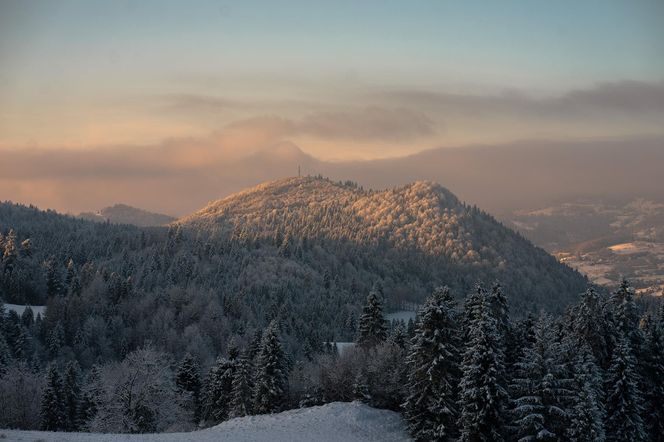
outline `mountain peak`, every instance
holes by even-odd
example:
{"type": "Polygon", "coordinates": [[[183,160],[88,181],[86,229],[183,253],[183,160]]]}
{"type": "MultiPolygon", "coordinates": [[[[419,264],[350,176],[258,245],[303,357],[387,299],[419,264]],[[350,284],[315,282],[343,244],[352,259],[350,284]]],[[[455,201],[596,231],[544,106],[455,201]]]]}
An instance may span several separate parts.
{"type": "Polygon", "coordinates": [[[305,176],[303,177],[289,177],[263,183],[240,192],[210,203],[202,209],[177,221],[186,225],[209,226],[214,225],[221,219],[228,219],[241,214],[258,213],[268,214],[277,211],[287,211],[300,210],[315,211],[326,206],[342,206],[351,211],[360,210],[366,206],[378,209],[382,202],[389,204],[397,213],[404,209],[412,211],[414,207],[451,208],[460,204],[457,198],[450,192],[439,184],[429,181],[417,181],[398,188],[383,190],[366,190],[352,182],[336,182],[323,177],[305,176]]]}

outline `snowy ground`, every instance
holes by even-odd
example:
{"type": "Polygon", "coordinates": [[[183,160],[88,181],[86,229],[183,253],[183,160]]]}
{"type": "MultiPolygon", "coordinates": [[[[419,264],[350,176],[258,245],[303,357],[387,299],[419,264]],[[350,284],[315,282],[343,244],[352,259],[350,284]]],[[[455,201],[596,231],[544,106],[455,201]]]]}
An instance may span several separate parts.
{"type": "Polygon", "coordinates": [[[337,402],[320,406],[287,411],[279,414],[253,416],[229,420],[215,427],[204,430],[188,433],[153,434],[135,435],[72,433],[0,430],[0,440],[5,441],[44,442],[169,442],[282,442],[314,442],[410,441],[403,422],[399,414],[391,411],[375,409],[358,402],[346,403],[337,402]]]}
{"type": "MultiPolygon", "coordinates": [[[[4,303],[4,307],[6,311],[15,311],[19,316],[22,315],[26,307],[25,305],[5,304],[4,303]]],[[[30,306],[32,310],[35,318],[39,312],[43,317],[45,314],[46,306],[30,306]]]]}

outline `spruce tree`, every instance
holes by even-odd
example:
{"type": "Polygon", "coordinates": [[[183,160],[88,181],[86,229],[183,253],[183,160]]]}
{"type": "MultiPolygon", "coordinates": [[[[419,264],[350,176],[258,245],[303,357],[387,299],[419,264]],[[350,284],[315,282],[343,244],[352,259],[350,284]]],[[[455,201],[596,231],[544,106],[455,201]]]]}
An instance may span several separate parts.
{"type": "Polygon", "coordinates": [[[607,392],[606,403],[606,422],[605,426],[607,441],[612,442],[630,441],[635,442],[646,441],[646,436],[643,421],[641,417],[643,398],[638,386],[636,367],[636,363],[628,337],[623,335],[619,337],[611,359],[611,364],[606,376],[605,388],[607,392]]]}
{"type": "Polygon", "coordinates": [[[266,330],[261,343],[261,347],[257,362],[253,402],[255,413],[260,414],[272,413],[280,410],[284,401],[288,386],[286,360],[282,346],[278,336],[278,327],[276,322],[272,321],[266,330]]]}
{"type": "Polygon", "coordinates": [[[251,373],[251,363],[247,354],[243,352],[238,359],[236,370],[232,381],[231,398],[229,417],[233,418],[237,417],[241,417],[252,414],[252,391],[253,385],[251,373]]]}
{"type": "Polygon", "coordinates": [[[467,295],[464,301],[464,306],[461,320],[464,337],[464,341],[466,342],[470,332],[471,325],[477,316],[479,306],[482,301],[487,295],[483,287],[479,283],[475,289],[467,295]]]}
{"type": "Polygon", "coordinates": [[[214,365],[210,370],[206,379],[205,386],[205,396],[203,416],[207,421],[218,423],[227,419],[230,406],[231,399],[232,381],[235,373],[236,363],[223,357],[219,357],[214,365]]]}
{"type": "Polygon", "coordinates": [[[41,398],[41,429],[47,431],[60,431],[66,428],[67,416],[65,405],[62,395],[62,384],[60,376],[55,366],[51,364],[47,374],[46,385],[41,398]]]}
{"type": "Polygon", "coordinates": [[[194,422],[198,422],[200,415],[200,395],[201,385],[200,368],[198,362],[192,355],[188,353],[185,356],[178,367],[176,374],[176,385],[180,391],[185,392],[191,395],[193,410],[193,414],[194,422]]]}
{"type": "Polygon", "coordinates": [[[601,442],[605,441],[604,420],[604,411],[601,398],[602,390],[602,379],[591,348],[588,344],[584,344],[579,348],[574,370],[574,385],[570,424],[566,434],[569,442],[601,442]]]}
{"type": "Polygon", "coordinates": [[[501,381],[501,374],[504,370],[504,357],[502,345],[495,318],[492,313],[490,303],[484,291],[480,287],[474,301],[465,304],[474,310],[464,314],[468,318],[467,343],[461,365],[460,398],[459,402],[460,416],[458,423],[462,442],[487,441],[503,442],[505,431],[505,412],[507,397],[505,386],[501,381]]]}
{"type": "Polygon", "coordinates": [[[411,343],[410,352],[406,362],[408,366],[408,397],[403,406],[411,434],[417,441],[438,441],[453,440],[456,434],[457,406],[457,391],[460,373],[459,368],[460,356],[459,327],[454,318],[455,303],[447,288],[439,288],[428,298],[419,314],[414,338],[411,343]]]}
{"type": "Polygon", "coordinates": [[[662,324],[658,321],[649,321],[646,326],[644,344],[643,359],[643,373],[644,395],[645,402],[644,406],[645,410],[644,414],[646,426],[650,441],[655,441],[660,442],[664,441],[664,340],[662,330],[662,324]]]}
{"type": "Polygon", "coordinates": [[[365,306],[363,307],[363,311],[360,317],[358,326],[359,332],[357,342],[358,345],[365,349],[370,349],[385,341],[387,337],[387,330],[383,313],[382,302],[378,289],[372,289],[367,297],[365,306]]]}
{"type": "Polygon", "coordinates": [[[608,303],[611,309],[612,317],[614,345],[618,345],[618,341],[624,336],[629,340],[629,344],[635,357],[637,357],[642,341],[639,328],[638,329],[639,317],[638,309],[634,300],[634,292],[627,281],[623,279],[619,288],[610,297],[608,303]]]}
{"type": "Polygon", "coordinates": [[[66,368],[63,384],[62,393],[66,414],[66,431],[78,431],[80,427],[79,414],[79,403],[81,396],[78,365],[76,362],[69,362],[66,368]]]}
{"type": "Polygon", "coordinates": [[[578,346],[589,345],[597,362],[607,368],[610,360],[609,348],[607,344],[606,322],[603,311],[602,299],[598,293],[591,287],[581,296],[581,300],[573,309],[572,327],[578,346]]]}
{"type": "Polygon", "coordinates": [[[551,318],[545,315],[541,317],[535,328],[535,343],[530,347],[526,349],[521,359],[516,365],[516,374],[510,386],[514,404],[513,414],[514,418],[512,427],[519,440],[533,440],[554,441],[563,439],[566,427],[565,422],[567,415],[566,408],[571,395],[571,381],[567,379],[563,364],[559,361],[560,353],[560,347],[555,340],[553,322],[551,318]]]}

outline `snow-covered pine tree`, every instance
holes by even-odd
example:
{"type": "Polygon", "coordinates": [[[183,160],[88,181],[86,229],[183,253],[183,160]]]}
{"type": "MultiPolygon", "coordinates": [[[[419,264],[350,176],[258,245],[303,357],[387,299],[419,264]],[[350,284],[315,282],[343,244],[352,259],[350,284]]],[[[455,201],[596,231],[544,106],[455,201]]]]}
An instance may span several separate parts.
{"type": "Polygon", "coordinates": [[[278,334],[278,326],[276,321],[272,321],[266,330],[262,340],[256,371],[253,402],[254,412],[258,414],[263,414],[276,412],[280,410],[286,395],[288,383],[286,358],[278,334]]]}
{"type": "Polygon", "coordinates": [[[56,367],[51,365],[47,373],[46,385],[43,392],[41,400],[41,429],[47,431],[60,431],[66,428],[67,416],[65,406],[62,395],[62,383],[60,375],[56,367]]]}
{"type": "Polygon", "coordinates": [[[474,296],[475,302],[465,302],[474,311],[464,313],[468,319],[467,342],[461,365],[460,397],[459,402],[460,416],[458,422],[462,442],[489,441],[499,442],[504,440],[507,393],[499,375],[504,371],[504,359],[502,343],[497,327],[496,320],[492,313],[489,298],[480,286],[474,296]]]}
{"type": "Polygon", "coordinates": [[[645,409],[644,413],[646,426],[650,441],[663,442],[664,440],[664,338],[662,328],[664,324],[657,320],[651,320],[646,322],[643,357],[643,374],[645,409]]]}
{"type": "Polygon", "coordinates": [[[626,337],[629,341],[631,350],[636,357],[642,343],[642,339],[638,325],[639,321],[639,316],[638,309],[634,300],[634,292],[627,280],[623,279],[619,288],[611,294],[608,303],[610,307],[612,315],[612,324],[614,328],[613,335],[614,345],[617,345],[622,336],[626,337]]]}
{"type": "Polygon", "coordinates": [[[602,297],[591,287],[586,290],[581,297],[581,301],[572,309],[572,328],[578,345],[585,343],[590,346],[594,356],[599,364],[608,367],[610,360],[609,349],[607,345],[608,336],[606,331],[607,325],[604,318],[602,297]]]}
{"type": "Polygon", "coordinates": [[[200,395],[201,385],[200,368],[196,359],[189,353],[187,353],[178,367],[176,373],[176,386],[181,392],[185,392],[191,395],[191,402],[193,409],[193,417],[195,423],[200,419],[200,395]]]}
{"type": "Polygon", "coordinates": [[[629,338],[623,335],[618,338],[612,357],[610,367],[606,374],[605,382],[606,398],[606,421],[605,425],[606,435],[606,440],[610,442],[620,442],[624,441],[639,442],[646,440],[645,428],[641,417],[643,398],[638,386],[636,361],[632,352],[629,338]]]}
{"type": "Polygon", "coordinates": [[[510,385],[510,391],[514,402],[512,428],[518,439],[523,441],[532,440],[555,441],[564,439],[565,429],[566,407],[571,395],[570,380],[565,378],[565,372],[562,365],[559,361],[560,353],[560,348],[555,340],[553,322],[549,316],[543,314],[535,326],[535,343],[525,351],[519,362],[515,365],[516,373],[510,385]]]}
{"type": "Polygon", "coordinates": [[[247,353],[242,352],[238,359],[234,376],[232,382],[231,401],[229,415],[230,418],[241,417],[252,414],[252,391],[253,387],[252,376],[252,367],[247,353]]]}
{"type": "Polygon", "coordinates": [[[415,334],[412,340],[407,362],[408,366],[408,397],[403,406],[411,434],[417,441],[439,441],[454,440],[456,434],[457,406],[457,391],[459,379],[460,345],[459,335],[460,329],[454,318],[455,302],[446,287],[436,289],[427,300],[419,313],[415,334]]]}
{"type": "Polygon", "coordinates": [[[79,415],[79,404],[81,393],[79,379],[79,373],[78,364],[74,361],[67,364],[62,387],[62,397],[65,406],[66,424],[66,431],[78,431],[80,427],[79,415]]]}
{"type": "Polygon", "coordinates": [[[208,422],[218,423],[228,419],[228,414],[231,400],[232,382],[235,373],[236,363],[227,359],[228,358],[218,357],[215,364],[210,370],[205,381],[205,397],[203,407],[203,418],[208,422]]]}
{"type": "Polygon", "coordinates": [[[365,349],[370,349],[385,341],[387,337],[387,330],[385,320],[383,314],[382,300],[378,289],[372,289],[367,297],[363,311],[359,319],[357,344],[365,349]]]}
{"type": "Polygon", "coordinates": [[[602,378],[591,348],[588,344],[584,343],[578,348],[578,354],[575,364],[573,399],[569,425],[566,435],[569,442],[601,442],[605,441],[604,420],[604,411],[601,398],[602,390],[602,378]]]}
{"type": "MultiPolygon", "coordinates": [[[[479,283],[473,292],[472,290],[466,297],[464,301],[464,306],[461,320],[464,337],[468,337],[471,325],[478,314],[478,308],[483,298],[487,296],[483,287],[479,283]]],[[[465,338],[464,341],[468,342],[465,338]]]]}

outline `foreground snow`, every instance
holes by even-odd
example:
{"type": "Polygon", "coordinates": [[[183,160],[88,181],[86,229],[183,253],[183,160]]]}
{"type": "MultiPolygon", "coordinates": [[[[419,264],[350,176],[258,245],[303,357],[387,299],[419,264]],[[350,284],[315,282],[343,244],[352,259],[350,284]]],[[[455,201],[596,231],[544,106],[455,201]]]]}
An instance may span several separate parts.
{"type": "Polygon", "coordinates": [[[277,442],[281,441],[298,442],[316,442],[410,441],[399,413],[373,408],[358,402],[346,403],[337,402],[320,406],[287,411],[278,414],[253,416],[229,420],[217,426],[204,430],[188,433],[150,434],[138,435],[71,433],[0,430],[0,440],[6,441],[47,442],[118,442],[122,441],[141,442],[189,442],[219,442],[277,442]]]}

